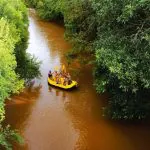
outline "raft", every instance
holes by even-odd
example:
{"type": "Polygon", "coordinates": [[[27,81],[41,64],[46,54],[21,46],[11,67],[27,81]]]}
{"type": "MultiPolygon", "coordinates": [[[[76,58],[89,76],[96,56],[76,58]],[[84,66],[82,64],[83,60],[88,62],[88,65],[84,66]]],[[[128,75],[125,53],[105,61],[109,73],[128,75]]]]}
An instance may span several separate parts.
{"type": "Polygon", "coordinates": [[[67,90],[67,89],[71,89],[75,87],[77,87],[77,82],[73,80],[72,79],[72,83],[68,85],[57,84],[56,82],[52,80],[48,77],[48,84],[53,86],[61,88],[67,90]]]}

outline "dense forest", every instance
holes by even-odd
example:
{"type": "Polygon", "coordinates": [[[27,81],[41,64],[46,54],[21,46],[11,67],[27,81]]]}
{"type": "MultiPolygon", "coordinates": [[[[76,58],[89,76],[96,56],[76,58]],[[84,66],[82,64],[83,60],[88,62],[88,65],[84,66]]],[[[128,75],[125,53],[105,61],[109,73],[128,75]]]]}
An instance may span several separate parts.
{"type": "Polygon", "coordinates": [[[22,0],[0,0],[0,150],[1,146],[11,150],[11,145],[9,141],[16,140],[23,142],[15,130],[11,130],[10,126],[1,126],[5,118],[5,100],[9,98],[12,94],[18,93],[22,91],[26,83],[35,77],[39,77],[40,73],[39,68],[40,64],[35,57],[30,55],[26,51],[28,44],[28,16],[27,7],[34,7],[42,19],[49,21],[55,21],[65,25],[65,38],[72,44],[73,48],[66,55],[69,61],[70,60],[78,59],[84,63],[93,65],[94,85],[98,93],[109,92],[109,97],[107,105],[103,109],[104,115],[113,119],[131,120],[138,119],[146,119],[150,117],[150,34],[150,0],[144,0],[80,0],[25,0],[26,6],[22,0]]]}
{"type": "Polygon", "coordinates": [[[7,149],[11,149],[11,144],[7,141],[10,140],[16,139],[20,140],[19,136],[17,135],[15,131],[11,130],[9,126],[5,127],[2,127],[1,123],[5,118],[5,111],[4,109],[5,101],[8,97],[9,99],[10,94],[17,93],[18,93],[24,88],[25,82],[31,80],[32,78],[40,76],[39,67],[40,63],[32,56],[25,52],[28,45],[28,16],[27,9],[23,2],[20,0],[1,0],[0,3],[0,145],[4,146],[7,149]]]}
{"type": "Polygon", "coordinates": [[[84,58],[84,56],[89,56],[91,57],[85,57],[86,59],[86,63],[92,62],[94,65],[94,75],[95,79],[94,84],[98,93],[102,93],[106,91],[110,94],[108,104],[104,109],[104,114],[114,119],[142,119],[150,117],[150,103],[149,99],[150,91],[150,1],[148,0],[98,0],[48,0],[26,0],[29,7],[34,7],[41,18],[50,21],[63,22],[66,30],[64,37],[72,43],[73,47],[72,51],[69,52],[67,56],[71,58],[84,58]]]}

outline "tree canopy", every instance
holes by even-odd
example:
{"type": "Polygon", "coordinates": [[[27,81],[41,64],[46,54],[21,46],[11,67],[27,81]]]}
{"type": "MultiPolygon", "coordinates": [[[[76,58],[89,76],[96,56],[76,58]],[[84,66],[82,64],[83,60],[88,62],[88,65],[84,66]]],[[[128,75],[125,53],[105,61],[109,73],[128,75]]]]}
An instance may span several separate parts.
{"type": "Polygon", "coordinates": [[[3,0],[1,1],[0,2],[0,17],[7,19],[7,20],[11,25],[15,26],[16,30],[16,37],[13,38],[18,38],[18,40],[15,44],[14,53],[16,58],[17,64],[16,68],[15,69],[16,73],[18,73],[22,79],[28,80],[40,75],[39,68],[40,63],[36,61],[36,59],[32,56],[26,53],[26,51],[28,44],[28,16],[27,9],[23,2],[20,0],[13,0],[15,1],[9,0],[3,0]]]}
{"type": "Polygon", "coordinates": [[[9,142],[10,139],[16,139],[20,141],[20,139],[18,135],[15,131],[11,130],[10,127],[3,128],[1,125],[2,122],[5,118],[5,111],[4,109],[5,101],[11,94],[18,93],[22,90],[24,86],[25,80],[29,80],[40,75],[39,67],[40,63],[32,56],[26,53],[26,49],[28,44],[28,21],[27,10],[24,4],[21,0],[1,0],[0,3],[0,145],[1,145],[7,149],[11,149],[11,145],[9,142]]]}

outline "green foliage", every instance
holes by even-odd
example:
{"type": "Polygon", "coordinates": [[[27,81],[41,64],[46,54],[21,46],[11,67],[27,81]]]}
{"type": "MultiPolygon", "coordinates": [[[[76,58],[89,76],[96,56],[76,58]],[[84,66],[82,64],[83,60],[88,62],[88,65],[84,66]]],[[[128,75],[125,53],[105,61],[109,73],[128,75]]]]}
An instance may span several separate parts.
{"type": "Polygon", "coordinates": [[[0,17],[2,17],[6,19],[10,24],[16,28],[15,35],[13,38],[19,39],[17,41],[17,43],[15,43],[15,48],[14,53],[16,58],[17,64],[17,66],[15,70],[20,76],[21,78],[26,79],[33,77],[34,76],[33,75],[29,77],[29,70],[31,70],[31,61],[32,63],[32,67],[34,71],[34,73],[30,73],[35,75],[34,77],[38,77],[40,76],[40,72],[38,70],[39,65],[38,64],[37,66],[38,62],[34,62],[35,60],[28,54],[26,52],[27,47],[28,43],[28,17],[27,10],[24,4],[21,0],[1,0],[0,3],[0,17]],[[35,72],[36,71],[38,72],[35,72]]]}
{"type": "MultiPolygon", "coordinates": [[[[12,26],[14,25],[8,23],[6,19],[2,18],[0,20],[0,123],[4,120],[5,116],[4,104],[4,100],[9,97],[10,94],[14,93],[18,93],[23,87],[24,81],[18,78],[20,77],[15,73],[15,69],[17,65],[15,58],[15,55],[13,54],[15,45],[19,39],[18,37],[17,39],[17,34],[15,26],[12,26]]],[[[4,129],[3,129],[0,124],[0,145],[4,146],[7,150],[11,149],[11,144],[6,140],[9,139],[16,139],[20,136],[14,132],[16,131],[14,131],[10,130],[8,126],[4,129]]]]}
{"type": "Polygon", "coordinates": [[[11,130],[9,125],[5,128],[4,129],[1,125],[0,128],[0,143],[1,147],[6,149],[7,150],[12,150],[12,143],[11,145],[10,141],[14,141],[19,143],[22,144],[24,143],[24,141],[21,136],[20,136],[16,130],[11,130]]]}
{"type": "Polygon", "coordinates": [[[112,118],[117,119],[141,119],[149,116],[150,108],[149,98],[150,80],[150,39],[148,38],[150,34],[150,30],[149,26],[150,22],[149,18],[150,10],[150,3],[147,1],[139,1],[135,0],[131,2],[132,1],[111,1],[109,2],[104,0],[98,4],[95,0],[94,4],[96,12],[98,27],[98,36],[95,42],[96,58],[96,68],[97,72],[101,69],[100,73],[96,73],[96,88],[98,92],[108,90],[111,94],[111,98],[108,105],[109,109],[105,109],[112,118]],[[103,81],[100,83],[101,78],[100,77],[102,74],[104,77],[103,81]],[[103,7],[100,7],[102,3],[103,7]]]}
{"type": "MultiPolygon", "coordinates": [[[[0,125],[2,122],[5,118],[5,112],[4,107],[5,99],[9,97],[11,95],[9,94],[18,93],[23,89],[24,85],[24,80],[22,79],[29,80],[40,75],[39,68],[39,62],[37,62],[35,58],[26,53],[27,44],[28,36],[28,23],[27,10],[22,1],[20,0],[0,0],[0,125]]],[[[8,127],[4,128],[4,129],[0,126],[0,145],[4,146],[7,150],[11,149],[11,145],[9,140],[20,140],[19,135],[8,127]]]]}
{"type": "Polygon", "coordinates": [[[14,46],[18,39],[16,38],[15,40],[13,37],[15,33],[15,27],[13,26],[10,27],[6,20],[3,17],[0,21],[0,84],[0,95],[1,109],[0,120],[2,121],[4,117],[3,110],[4,105],[3,105],[5,97],[6,98],[8,98],[9,94],[18,92],[19,90],[23,88],[23,80],[19,80],[19,76],[15,73],[16,63],[15,57],[13,53],[14,51],[14,46]]]}
{"type": "Polygon", "coordinates": [[[60,13],[62,13],[61,9],[64,1],[62,0],[54,0],[56,1],[50,0],[26,0],[26,3],[32,7],[36,7],[40,17],[47,20],[55,20],[60,21],[58,20],[63,20],[63,15],[60,13]]]}
{"type": "Polygon", "coordinates": [[[95,84],[97,92],[101,93],[107,91],[109,92],[111,97],[108,103],[108,107],[104,108],[105,112],[113,119],[140,119],[148,117],[150,114],[149,100],[150,88],[150,21],[150,0],[86,0],[59,0],[55,1],[49,0],[27,0],[32,3],[38,11],[39,15],[44,19],[51,20],[56,20],[63,19],[66,30],[65,35],[66,39],[70,40],[73,46],[73,51],[68,53],[67,57],[76,58],[76,55],[80,57],[85,55],[87,56],[92,55],[95,61],[95,69],[94,73],[95,77],[95,84]],[[60,13],[64,17],[60,17],[60,13]]]}
{"type": "Polygon", "coordinates": [[[39,68],[41,63],[33,56],[29,55],[31,54],[27,54],[22,57],[26,57],[24,60],[23,58],[21,62],[20,60],[20,64],[18,64],[18,66],[17,71],[20,72],[21,75],[19,76],[24,79],[26,80],[24,81],[29,81],[35,77],[39,77],[41,74],[39,68]],[[25,59],[25,63],[24,61],[25,59]],[[27,65],[24,65],[25,64],[27,65]]]}

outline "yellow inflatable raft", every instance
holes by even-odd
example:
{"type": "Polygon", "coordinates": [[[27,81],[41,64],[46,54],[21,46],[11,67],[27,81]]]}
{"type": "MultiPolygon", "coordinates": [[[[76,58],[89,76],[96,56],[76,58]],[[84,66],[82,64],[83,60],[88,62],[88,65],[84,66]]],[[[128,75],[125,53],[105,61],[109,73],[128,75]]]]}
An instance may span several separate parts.
{"type": "Polygon", "coordinates": [[[70,89],[74,87],[77,87],[77,82],[72,80],[72,83],[69,85],[56,84],[56,82],[52,80],[48,77],[48,83],[53,86],[58,87],[63,89],[67,89],[65,90],[70,89]]]}

